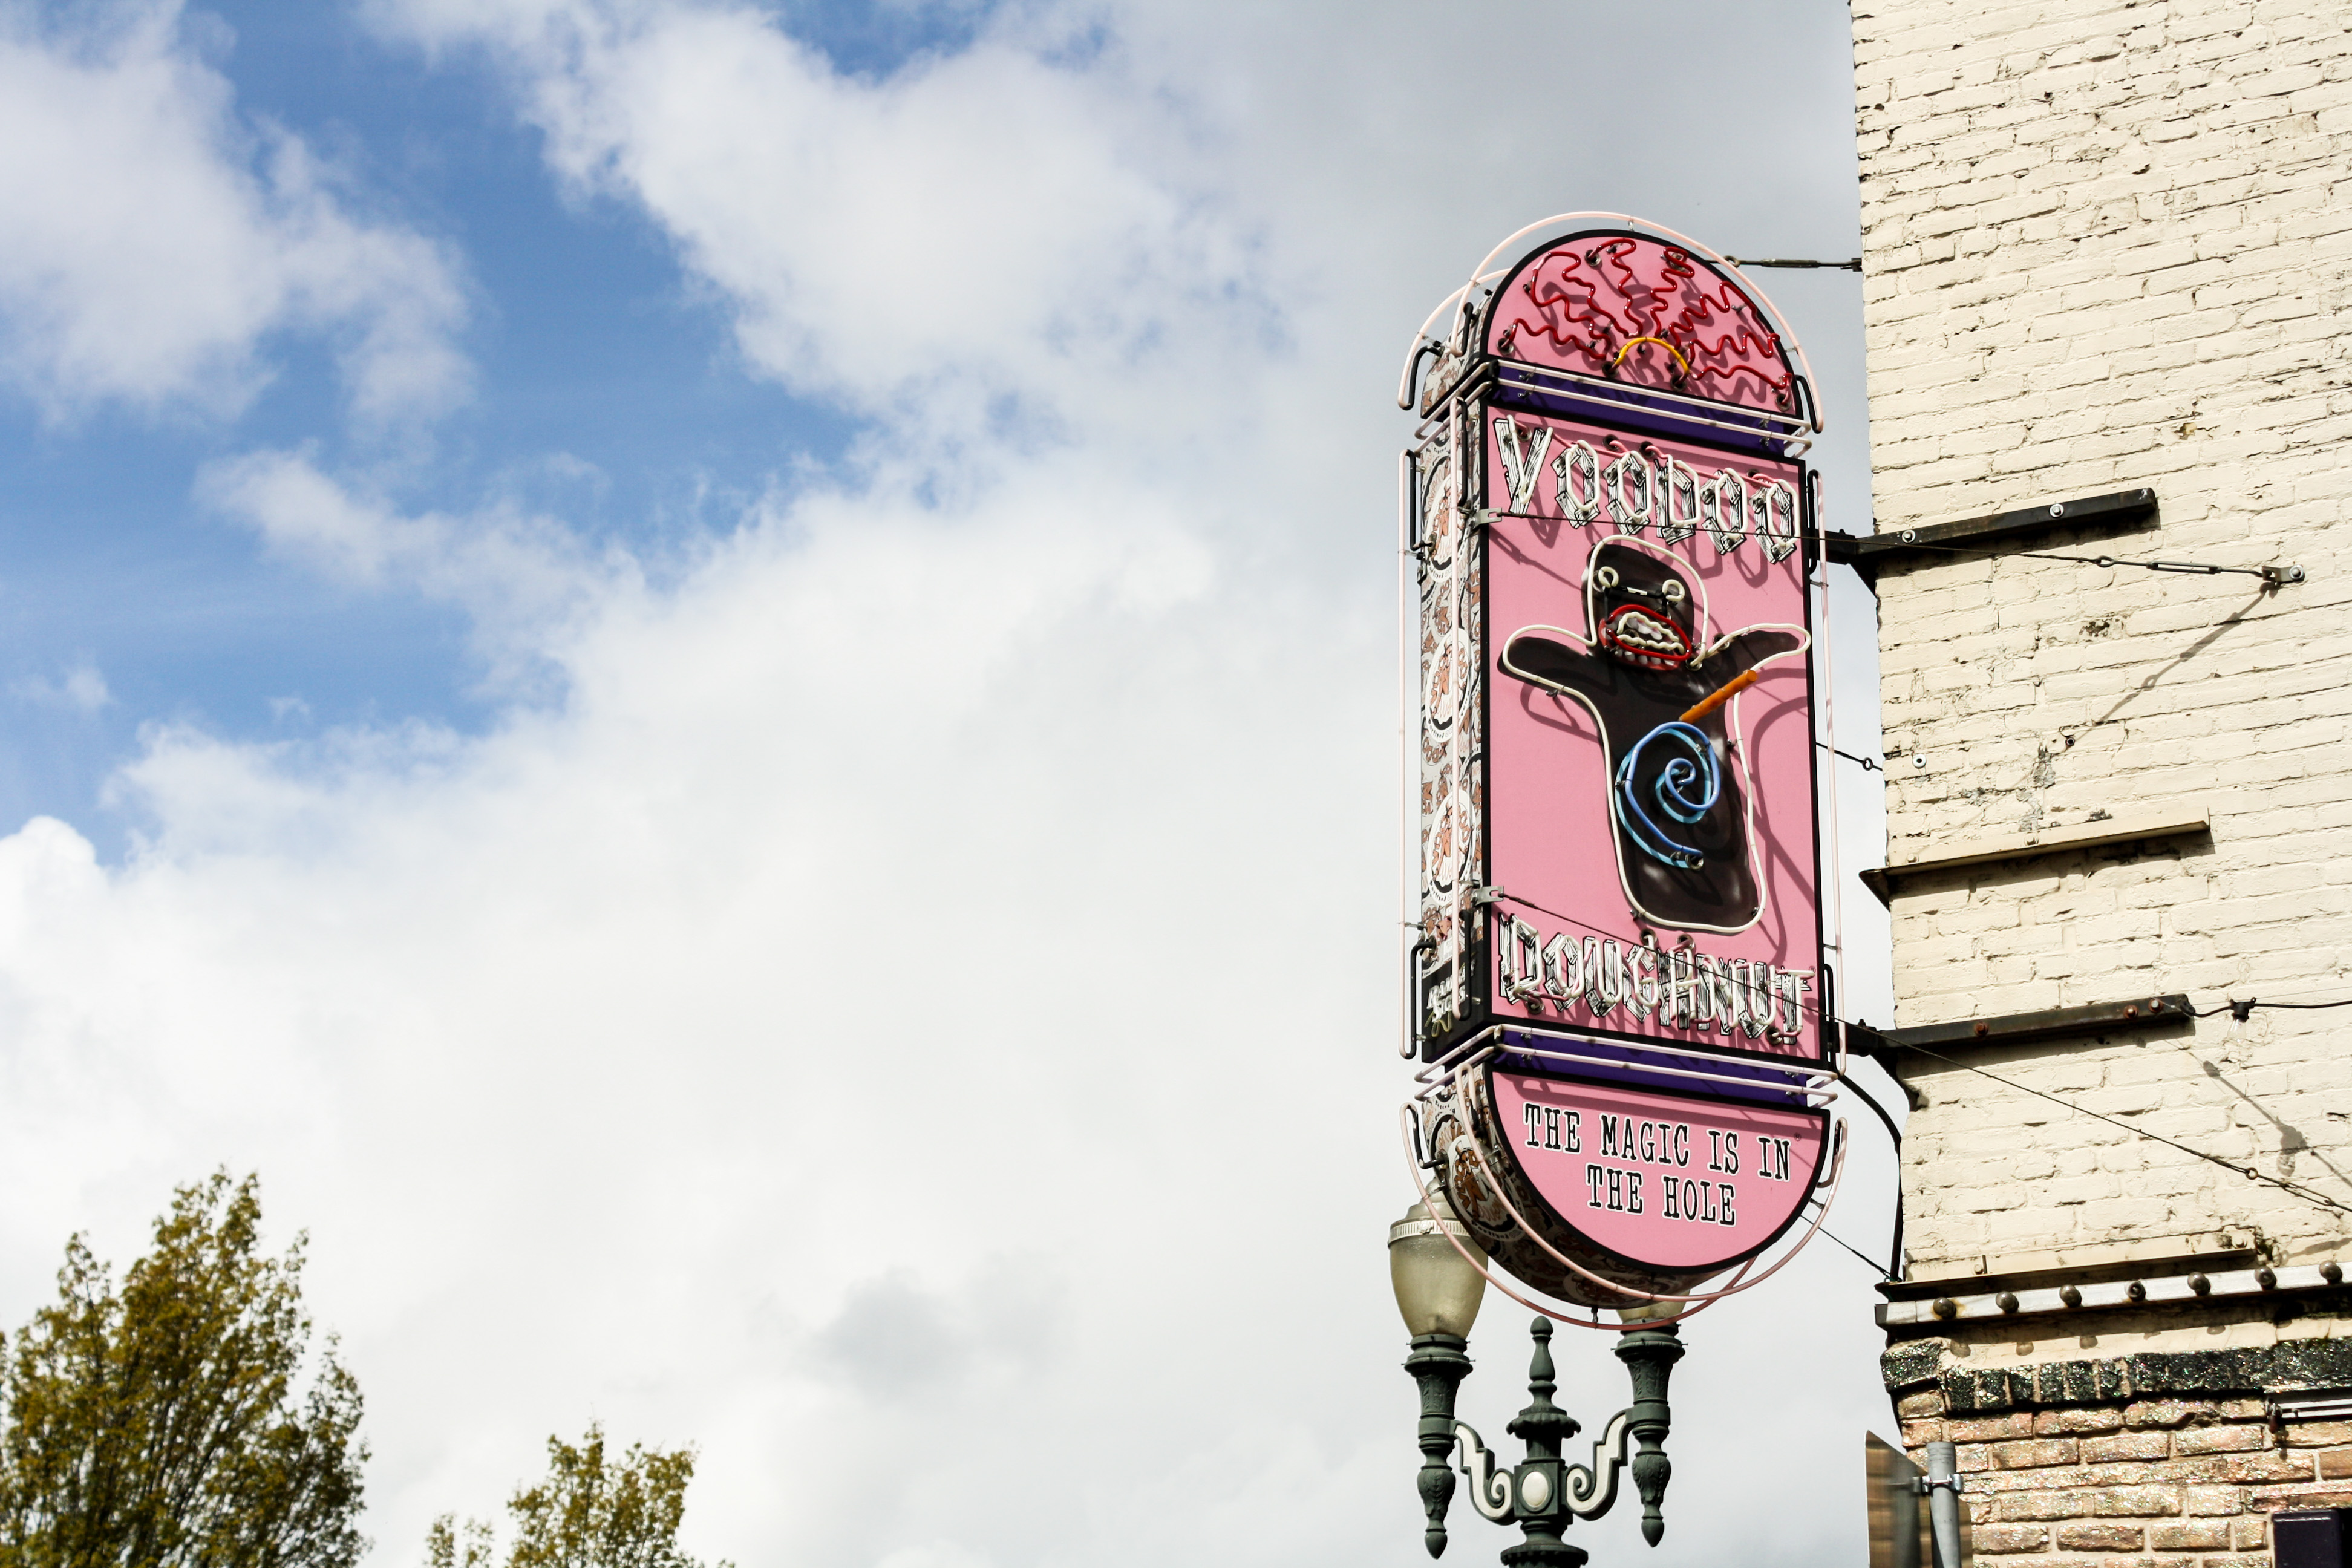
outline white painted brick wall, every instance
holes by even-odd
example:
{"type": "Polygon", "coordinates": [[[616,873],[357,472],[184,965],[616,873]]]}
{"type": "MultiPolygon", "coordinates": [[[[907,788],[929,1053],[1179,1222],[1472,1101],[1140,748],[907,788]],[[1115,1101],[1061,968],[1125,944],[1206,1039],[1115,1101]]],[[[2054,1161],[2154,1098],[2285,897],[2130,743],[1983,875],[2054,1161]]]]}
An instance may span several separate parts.
{"type": "MultiPolygon", "coordinates": [[[[2161,498],[2161,529],[2116,536],[2086,552],[2243,564],[2297,562],[2311,580],[2266,595],[2252,578],[2156,575],[1995,554],[1885,574],[1880,584],[1891,858],[1977,838],[2202,802],[2212,837],[2147,854],[2086,851],[1913,881],[1895,900],[1898,1025],[2169,993],[2286,998],[2352,997],[2352,5],[2340,0],[1853,0],[1876,525],[1882,530],[2147,485],[2161,498]]],[[[1910,1241],[1916,1261],[2255,1227],[2296,1258],[2352,1250],[2343,1217],[1965,1071],[1929,1063],[1914,1077],[1928,1101],[1906,1145],[1910,1241]]],[[[1969,1055],[1983,1067],[2204,1149],[2306,1183],[2352,1205],[2352,1010],[2203,1020],[2194,1033],[1969,1055]]]]}

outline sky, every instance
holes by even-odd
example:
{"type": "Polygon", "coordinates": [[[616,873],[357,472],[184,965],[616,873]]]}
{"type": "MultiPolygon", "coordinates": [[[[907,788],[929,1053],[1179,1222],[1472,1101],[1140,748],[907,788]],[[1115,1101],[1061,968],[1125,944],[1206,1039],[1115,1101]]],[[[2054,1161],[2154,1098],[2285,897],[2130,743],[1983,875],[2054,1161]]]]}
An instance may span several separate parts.
{"type": "MultiPolygon", "coordinates": [[[[1398,1142],[1395,455],[1411,430],[1392,392],[1414,325],[1506,234],[1562,210],[1633,212],[1742,256],[1858,253],[1848,18],[1838,4],[1510,5],[549,0],[0,1],[0,1322],[41,1305],[71,1230],[127,1262],[178,1183],[257,1170],[273,1236],[310,1233],[309,1299],[368,1395],[370,1563],[418,1563],[433,1515],[494,1515],[555,1432],[698,1447],[686,1544],[748,1568],[1061,1568],[1094,1563],[1409,1565],[1422,1555],[1411,1387],[1382,1246],[1412,1191],[1398,1142]]],[[[1827,1241],[1685,1330],[1664,1544],[1643,1546],[1634,1509],[1574,1532],[1599,1562],[1809,1563],[1861,1553],[1863,1430],[1887,1429],[1868,1265],[1827,1241]]],[[[1829,525],[1869,530],[1858,279],[1760,274],[1821,374],[1829,525]]],[[[1875,775],[1834,763],[1848,1016],[1887,1020],[1884,914],[1853,879],[1884,843],[1875,775]]],[[[1841,568],[1829,646],[1840,746],[1875,754],[1874,609],[1841,568]]],[[[1524,1314],[1490,1298],[1461,1413],[1494,1438],[1524,1397],[1524,1314]]],[[[1832,1233],[1885,1256],[1895,1163],[1862,1110],[1832,1233]]],[[[1596,1427],[1627,1395],[1605,1343],[1562,1344],[1562,1403],[1596,1427]]],[[[1453,1561],[1484,1562],[1510,1539],[1457,1503],[1453,1561]]]]}

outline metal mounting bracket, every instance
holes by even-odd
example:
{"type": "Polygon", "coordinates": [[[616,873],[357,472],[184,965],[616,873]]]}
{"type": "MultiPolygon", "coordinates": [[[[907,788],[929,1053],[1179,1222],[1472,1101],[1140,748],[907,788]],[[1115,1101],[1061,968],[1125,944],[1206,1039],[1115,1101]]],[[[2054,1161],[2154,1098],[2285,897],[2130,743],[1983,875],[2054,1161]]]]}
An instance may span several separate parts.
{"type": "Polygon", "coordinates": [[[1866,535],[1827,534],[1824,542],[1829,561],[1852,565],[1873,581],[1879,567],[1929,557],[1947,558],[1951,549],[1981,546],[1997,549],[2058,528],[2092,527],[2126,529],[2154,526],[2159,511],[2154,489],[2140,489],[2011,510],[1970,519],[1866,535]]]}
{"type": "Polygon", "coordinates": [[[2168,994],[1886,1030],[1869,1030],[1859,1025],[1847,1026],[1851,1047],[1864,1055],[1891,1058],[1910,1047],[1933,1048],[1981,1045],[2009,1045],[2067,1035],[2105,1033],[2161,1027],[2185,1023],[2194,1016],[2187,994],[2168,994]]]}

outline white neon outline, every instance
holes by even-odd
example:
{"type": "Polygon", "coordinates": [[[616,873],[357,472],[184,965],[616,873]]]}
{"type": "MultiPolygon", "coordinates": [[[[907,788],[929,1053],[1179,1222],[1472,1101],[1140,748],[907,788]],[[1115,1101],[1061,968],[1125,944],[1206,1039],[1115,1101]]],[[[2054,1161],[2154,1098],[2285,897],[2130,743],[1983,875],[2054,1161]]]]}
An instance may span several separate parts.
{"type": "MultiPolygon", "coordinates": [[[[1822,609],[1818,664],[1822,674],[1818,685],[1823,742],[1829,747],[1827,754],[1816,760],[1815,792],[1827,794],[1829,823],[1828,907],[1832,912],[1833,936],[1825,936],[1825,946],[1837,954],[1836,976],[1841,986],[1846,979],[1847,952],[1843,945],[1842,826],[1834,712],[1833,607],[1830,563],[1824,552],[1817,563],[1822,609]],[[1825,773],[1828,782],[1825,793],[1821,783],[1825,773]]],[[[1818,478],[1810,479],[1813,486],[1813,514],[1817,531],[1825,529],[1818,478]]],[[[1809,595],[1813,580],[1808,575],[1809,595]]]]}
{"type": "Polygon", "coordinates": [[[1570,441],[1553,455],[1554,500],[1568,525],[1580,530],[1600,521],[1608,506],[1603,478],[1603,467],[1597,450],[1587,441],[1580,437],[1570,441]],[[1590,479],[1588,497],[1580,500],[1574,494],[1571,483],[1580,453],[1590,479]]]}
{"type": "Polygon", "coordinates": [[[1769,564],[1779,565],[1798,551],[1803,541],[1802,500],[1794,485],[1776,476],[1766,482],[1763,490],[1765,522],[1763,531],[1753,534],[1769,564]],[[1778,512],[1774,500],[1784,492],[1788,497],[1788,515],[1791,530],[1784,535],[1772,526],[1772,519],[1778,512]]]}
{"type": "MultiPolygon", "coordinates": [[[[1794,462],[1816,444],[1804,416],[1782,416],[1773,411],[1687,397],[1655,387],[1640,388],[1643,398],[1679,423],[1728,431],[1744,439],[1759,437],[1780,445],[1782,459],[1794,462]],[[1751,416],[1739,422],[1711,418],[1696,411],[1704,407],[1751,416]],[[1655,406],[1666,403],[1690,405],[1689,408],[1655,406]]],[[[1624,385],[1562,369],[1506,359],[1497,361],[1496,386],[1586,404],[1603,411],[1597,414],[1563,414],[1558,416],[1604,422],[1622,416],[1624,399],[1578,390],[1587,386],[1610,392],[1624,385]],[[1515,373],[1523,373],[1531,379],[1515,378],[1515,373]]]]}
{"type": "MultiPolygon", "coordinates": [[[[1570,1064],[1564,1070],[1572,1076],[1580,1066],[1622,1069],[1628,1065],[1620,1055],[1597,1055],[1561,1047],[1578,1044],[1596,1046],[1598,1041],[1554,1033],[1552,1026],[1534,1019],[1503,1021],[1475,1037],[1475,1054],[1457,1062],[1458,1050],[1413,1077],[1426,1087],[1414,1097],[1423,1100],[1458,1075],[1470,1072],[1503,1052],[1570,1064]],[[1508,1029],[1518,1032],[1520,1038],[1507,1044],[1487,1039],[1508,1029]]],[[[1640,1063],[1642,1072],[1692,1079],[1702,1085],[1723,1084],[1743,1091],[1755,1089],[1758,1081],[1749,1074],[1717,1071],[1725,1063],[1724,1047],[1685,1047],[1676,1042],[1645,1037],[1625,1043],[1643,1054],[1671,1054],[1688,1061],[1714,1064],[1714,1068],[1675,1068],[1654,1062],[1640,1063]]],[[[1788,1092],[1802,1094],[1808,1110],[1824,1110],[1835,1103],[1834,1079],[1827,1070],[1798,1058],[1777,1058],[1756,1064],[1792,1079],[1802,1075],[1809,1082],[1789,1087],[1788,1092]]],[[[1731,1047],[1743,1057],[1762,1058],[1770,1054],[1731,1047]]],[[[1691,1092],[1710,1096],[1719,1091],[1700,1088],[1691,1092]]]]}
{"type": "MultiPolygon", "coordinates": [[[[1398,744],[1396,758],[1397,791],[1396,874],[1400,933],[1419,928],[1420,864],[1418,792],[1421,773],[1414,735],[1419,698],[1419,601],[1416,564],[1410,544],[1417,512],[1415,451],[1409,447],[1401,452],[1399,522],[1397,535],[1396,667],[1398,744]]],[[[1419,986],[1418,973],[1409,972],[1397,997],[1399,1056],[1410,1059],[1416,1054],[1418,1021],[1413,1000],[1419,986]]],[[[1409,971],[1418,971],[1418,947],[1404,950],[1409,971]]]]}
{"type": "Polygon", "coordinates": [[[1534,497],[1535,488],[1547,466],[1545,461],[1555,437],[1563,432],[1548,423],[1535,426],[1536,439],[1522,454],[1519,425],[1511,414],[1504,411],[1493,422],[1492,427],[1496,447],[1505,467],[1506,483],[1514,509],[1524,505],[1534,497]]]}

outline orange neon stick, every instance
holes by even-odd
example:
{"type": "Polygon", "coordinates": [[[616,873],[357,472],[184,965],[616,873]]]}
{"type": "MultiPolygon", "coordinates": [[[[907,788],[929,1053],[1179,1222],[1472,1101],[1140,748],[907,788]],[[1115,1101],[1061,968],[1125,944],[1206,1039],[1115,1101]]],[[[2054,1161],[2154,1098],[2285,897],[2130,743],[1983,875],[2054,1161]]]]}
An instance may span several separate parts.
{"type": "Polygon", "coordinates": [[[1708,715],[1759,679],[1759,671],[1752,668],[1736,677],[1681,715],[1681,722],[1695,722],[1708,715]]]}

